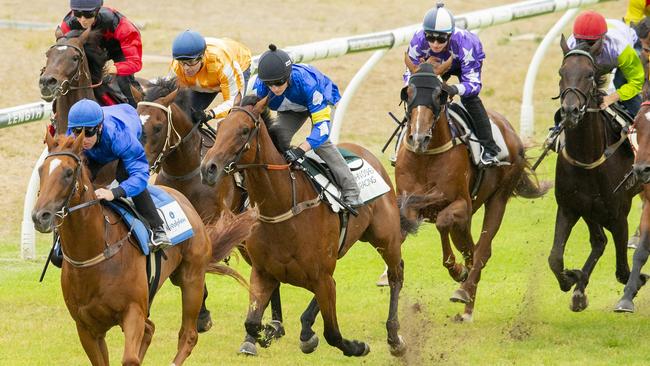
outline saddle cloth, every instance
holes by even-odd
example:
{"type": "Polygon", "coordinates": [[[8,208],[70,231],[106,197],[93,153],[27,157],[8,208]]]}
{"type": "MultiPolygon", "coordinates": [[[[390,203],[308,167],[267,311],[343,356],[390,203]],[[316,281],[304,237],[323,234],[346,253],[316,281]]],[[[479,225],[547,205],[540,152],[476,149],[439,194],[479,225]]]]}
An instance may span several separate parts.
{"type": "MultiPolygon", "coordinates": [[[[345,149],[338,148],[345,160],[353,175],[360,190],[360,199],[367,203],[390,191],[390,187],[376,170],[365,160],[345,149]]],[[[311,149],[305,155],[306,159],[304,160],[303,165],[314,178],[319,185],[325,188],[325,197],[331,208],[334,212],[338,212],[342,210],[341,206],[333,197],[341,198],[341,191],[338,185],[334,180],[324,161],[311,149]]]]}
{"type": "MultiPolygon", "coordinates": [[[[194,235],[192,227],[181,207],[179,203],[172,198],[167,192],[160,188],[152,185],[148,185],[148,189],[151,195],[166,232],[173,246],[174,245],[190,238],[194,235]]],[[[139,216],[135,211],[133,203],[130,199],[121,199],[112,201],[102,201],[105,205],[109,207],[119,214],[137,239],[140,249],[144,255],[149,255],[149,244],[151,236],[148,228],[148,224],[143,223],[138,217],[139,216]]]]}
{"type": "MultiPolygon", "coordinates": [[[[455,137],[462,137],[470,152],[470,158],[475,165],[479,165],[482,154],[483,148],[475,134],[469,126],[468,121],[471,117],[463,105],[459,102],[454,102],[449,105],[448,111],[452,118],[461,126],[464,131],[455,131],[456,129],[452,126],[452,135],[457,134],[455,137]],[[467,136],[467,132],[469,132],[469,136],[467,136]]],[[[501,131],[491,118],[490,122],[493,138],[496,144],[500,149],[497,158],[500,163],[497,165],[510,165],[509,160],[509,152],[501,131]]]]}

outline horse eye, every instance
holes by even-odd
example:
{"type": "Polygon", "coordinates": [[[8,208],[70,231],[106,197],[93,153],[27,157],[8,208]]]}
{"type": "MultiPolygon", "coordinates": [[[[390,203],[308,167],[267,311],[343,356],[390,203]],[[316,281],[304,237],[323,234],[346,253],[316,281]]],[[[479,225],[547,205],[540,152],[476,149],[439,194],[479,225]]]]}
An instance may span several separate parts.
{"type": "Polygon", "coordinates": [[[153,132],[156,134],[161,132],[162,128],[162,126],[161,125],[157,125],[153,127],[153,132]]]}
{"type": "Polygon", "coordinates": [[[72,177],[73,173],[73,170],[69,168],[67,168],[64,173],[65,178],[69,178],[72,177]]]}
{"type": "Polygon", "coordinates": [[[244,127],[242,130],[242,135],[248,135],[250,131],[250,128],[248,127],[244,127]]]}
{"type": "Polygon", "coordinates": [[[73,59],[75,62],[80,60],[80,56],[79,55],[75,55],[74,57],[73,55],[73,59]]]}

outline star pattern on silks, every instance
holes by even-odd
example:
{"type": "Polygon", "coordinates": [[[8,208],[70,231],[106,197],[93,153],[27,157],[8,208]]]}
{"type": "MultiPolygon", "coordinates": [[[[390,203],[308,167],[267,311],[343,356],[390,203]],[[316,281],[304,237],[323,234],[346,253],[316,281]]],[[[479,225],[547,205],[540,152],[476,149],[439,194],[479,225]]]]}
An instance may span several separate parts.
{"type": "Polygon", "coordinates": [[[463,48],[464,58],[463,57],[463,62],[466,66],[467,65],[471,62],[475,61],[475,59],[473,55],[473,50],[474,49],[470,48],[469,49],[463,48]]]}

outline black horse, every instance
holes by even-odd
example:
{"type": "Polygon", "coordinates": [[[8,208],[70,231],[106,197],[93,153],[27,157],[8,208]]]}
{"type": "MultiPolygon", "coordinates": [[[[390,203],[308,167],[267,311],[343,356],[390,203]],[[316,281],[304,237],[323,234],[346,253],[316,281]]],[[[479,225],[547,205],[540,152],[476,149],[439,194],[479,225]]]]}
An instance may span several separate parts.
{"type": "Polygon", "coordinates": [[[564,57],[560,72],[561,123],[564,127],[564,145],[560,150],[556,166],[555,196],[558,205],[553,246],[548,261],[562,291],[568,291],[575,285],[570,308],[574,311],[582,311],[589,305],[585,290],[594,267],[604,251],[607,241],[603,227],[612,233],[616,252],[616,279],[625,285],[630,275],[627,254],[628,225],[627,220],[635,190],[621,190],[615,193],[614,189],[632,167],[634,155],[625,135],[599,107],[601,99],[598,89],[597,82],[602,73],[595,62],[594,58],[601,46],[602,40],[592,45],[584,44],[571,51],[562,35],[561,44],[564,57]],[[591,253],[581,269],[565,269],[563,257],[566,243],[573,227],[581,217],[587,225],[590,233],[591,253]]]}

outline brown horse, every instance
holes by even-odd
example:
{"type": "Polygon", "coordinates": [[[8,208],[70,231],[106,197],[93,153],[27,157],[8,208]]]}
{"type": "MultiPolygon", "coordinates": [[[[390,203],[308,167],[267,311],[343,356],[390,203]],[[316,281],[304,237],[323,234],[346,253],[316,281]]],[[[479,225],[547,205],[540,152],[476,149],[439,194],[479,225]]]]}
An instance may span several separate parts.
{"type": "Polygon", "coordinates": [[[101,33],[91,31],[90,28],[82,32],[74,31],[65,36],[57,29],[57,42],[46,51],[46,66],[42,69],[39,84],[42,99],[49,102],[55,100],[54,110],[56,118],[55,124],[56,132],[60,134],[65,134],[67,129],[68,111],[74,103],[84,98],[96,100],[92,89],[100,83],[102,76],[102,68],[108,58],[105,51],[98,47],[101,33]],[[95,78],[97,84],[92,84],[95,78]]]}
{"type": "MultiPolygon", "coordinates": [[[[224,209],[239,213],[243,208],[247,192],[235,184],[234,179],[224,179],[218,185],[212,186],[202,184],[200,170],[201,156],[213,142],[212,138],[201,133],[201,126],[193,123],[191,119],[191,95],[189,89],[177,89],[176,80],[160,78],[148,86],[144,97],[145,101],[138,104],[138,112],[143,123],[143,142],[146,154],[152,170],[159,172],[154,183],[176,189],[187,197],[206,224],[214,223],[224,209]]],[[[271,298],[273,322],[268,330],[277,339],[284,334],[279,288],[271,298]]],[[[209,330],[212,324],[210,313],[207,309],[205,303],[208,293],[206,288],[197,328],[201,332],[209,330]]],[[[250,263],[245,251],[240,249],[245,260],[250,263]]]]}
{"type": "Polygon", "coordinates": [[[591,47],[587,45],[571,50],[562,36],[561,45],[564,56],[559,72],[560,76],[561,123],[565,128],[564,146],[558,156],[556,167],[556,186],[555,195],[558,206],[553,245],[548,261],[562,291],[569,291],[575,284],[570,307],[572,311],[582,311],[589,305],[585,290],[594,267],[603,253],[607,242],[603,228],[611,232],[614,241],[616,257],[616,279],[625,285],[630,275],[627,254],[628,226],[627,217],[635,191],[631,190],[613,191],[617,185],[632,167],[634,156],[631,146],[626,142],[626,135],[614,130],[609,116],[600,111],[600,97],[597,85],[601,73],[594,60],[594,54],[602,46],[600,40],[591,47]],[[590,236],[591,252],[581,269],[565,269],[563,258],[566,244],[572,229],[581,217],[587,225],[590,236]]]}
{"type": "MultiPolygon", "coordinates": [[[[343,245],[339,249],[340,220],[321,199],[306,174],[292,170],[272,142],[267,124],[271,122],[267,108],[268,97],[261,100],[254,96],[246,96],[239,107],[234,107],[220,126],[214,146],[208,152],[202,161],[202,177],[207,184],[216,184],[235,171],[243,171],[250,199],[260,210],[260,224],[245,245],[252,262],[251,291],[248,314],[245,324],[248,337],[266,347],[269,340],[260,335],[262,315],[272,293],[280,282],[302,287],[314,293],[315,298],[302,316],[301,349],[307,354],[317,347],[318,339],[312,328],[317,313],[321,310],[324,323],[324,336],[329,344],[340,349],[346,356],[364,356],[370,351],[365,342],[345,340],[339,331],[336,309],[336,287],[333,275],[337,259],[343,256],[357,240],[371,242],[387,264],[390,287],[390,305],[387,323],[388,341],[392,353],[399,356],[405,352],[405,344],[398,334],[398,298],[403,282],[403,263],[401,257],[401,245],[404,236],[400,228],[400,215],[393,189],[360,209],[358,217],[350,217],[343,245]]],[[[357,145],[343,144],[346,148],[363,158],[375,168],[390,186],[390,179],[378,160],[369,152],[357,145]]]]}
{"type": "Polygon", "coordinates": [[[538,185],[525,155],[523,145],[510,123],[501,115],[488,110],[489,116],[499,128],[504,137],[510,157],[509,164],[484,169],[482,181],[474,198],[469,191],[476,183],[480,172],[470,161],[467,147],[451,135],[449,121],[447,95],[442,89],[442,82],[428,69],[422,68],[412,76],[403,98],[407,101],[407,128],[398,153],[395,171],[397,191],[400,196],[403,213],[415,225],[417,219],[426,218],[435,223],[440,234],[443,252],[443,264],[453,279],[462,285],[451,296],[450,301],[465,303],[464,314],[455,316],[457,321],[471,321],[475,302],[475,297],[482,270],[490,257],[492,241],[502,222],[507,202],[511,196],[517,195],[527,198],[536,198],[541,196],[549,189],[538,185]],[[483,225],[478,242],[475,246],[471,233],[471,220],[474,213],[484,204],[485,208],[483,225]],[[457,263],[454,253],[450,245],[450,236],[453,243],[463,256],[464,264],[457,263]],[[421,80],[414,85],[416,79],[421,80]]]}
{"type": "MultiPolygon", "coordinates": [[[[125,336],[125,347],[122,361],[123,365],[140,365],[152,338],[155,325],[148,319],[149,301],[146,267],[146,258],[135,245],[130,231],[116,214],[97,203],[88,169],[81,163],[83,133],[78,137],[59,135],[55,138],[46,132],[46,138],[49,154],[40,168],[41,191],[32,215],[35,226],[40,232],[48,232],[56,228],[60,234],[65,261],[62,268],[61,283],[65,302],[74,321],[83,347],[93,365],[108,365],[109,357],[105,339],[106,331],[119,324],[125,336]]],[[[189,356],[198,338],[196,323],[201,303],[206,270],[217,273],[221,271],[216,262],[224,258],[236,244],[248,236],[256,218],[254,212],[243,215],[236,220],[225,219],[209,232],[188,201],[177,191],[166,189],[181,205],[194,231],[194,236],[165,251],[167,259],[162,262],[160,287],[168,276],[182,291],[182,324],[179,332],[178,349],[173,363],[178,366],[189,356]]]]}

